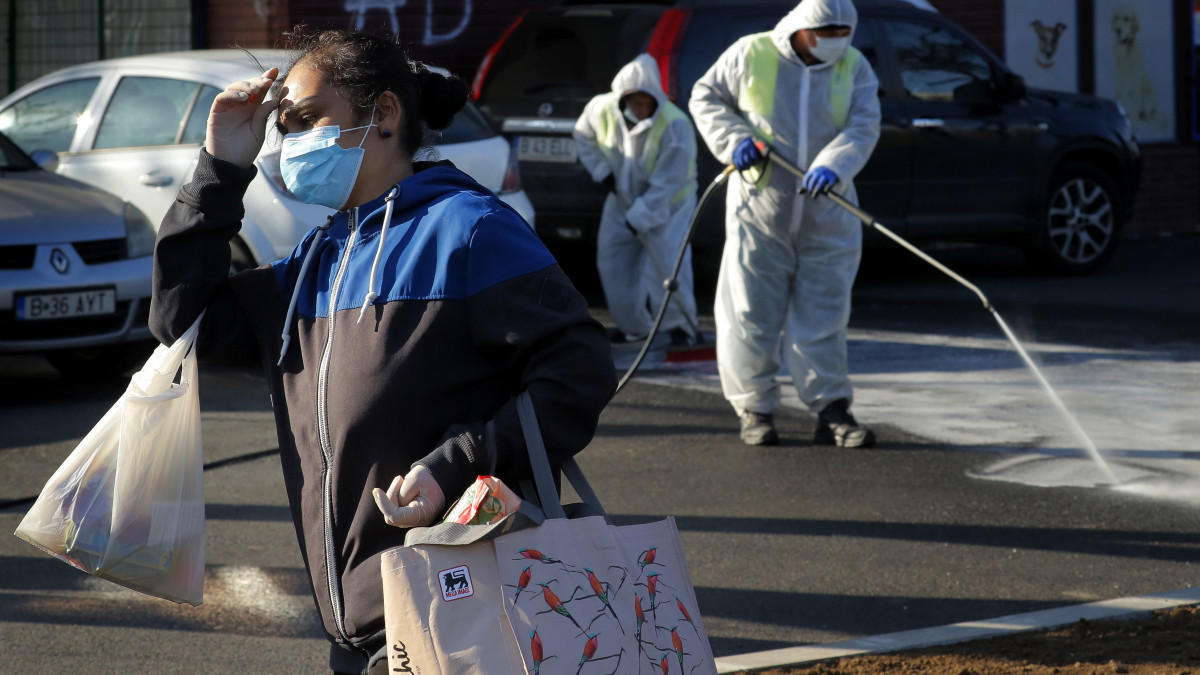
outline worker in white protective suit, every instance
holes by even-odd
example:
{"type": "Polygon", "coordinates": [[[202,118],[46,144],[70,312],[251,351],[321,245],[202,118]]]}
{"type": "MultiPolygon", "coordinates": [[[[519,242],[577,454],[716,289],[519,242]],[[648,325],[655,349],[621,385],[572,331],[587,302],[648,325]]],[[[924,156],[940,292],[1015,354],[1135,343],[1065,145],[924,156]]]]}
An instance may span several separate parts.
{"type": "MultiPolygon", "coordinates": [[[[668,99],[661,86],[657,62],[644,53],[620,69],[612,82],[612,91],[592,98],[577,121],[573,134],[581,161],[593,179],[609,189],[597,235],[597,268],[615,327],[609,334],[614,342],[638,341],[648,336],[664,293],[663,283],[679,254],[696,201],[696,145],[694,128],[685,113],[668,99]]],[[[683,260],[661,328],[669,334],[673,345],[694,344],[698,338],[690,246],[683,260]]]]}
{"type": "Polygon", "coordinates": [[[719,160],[741,169],[729,181],[726,206],[726,236],[715,304],[718,367],[725,396],[740,416],[742,441],[755,446],[779,443],[772,415],[782,399],[777,378],[781,353],[802,402],[819,415],[813,443],[868,448],[876,441],[873,432],[858,423],[849,411],[853,393],[848,374],[846,337],[852,286],[861,258],[862,225],[853,215],[820,195],[831,188],[852,202],[857,201],[852,180],[865,165],[880,135],[878,80],[866,58],[850,45],[858,14],[850,0],[802,0],[772,31],[743,37],[726,50],[693,87],[689,108],[708,147],[719,160]],[[767,162],[752,141],[762,139],[797,166],[808,168],[803,181],[767,162]]]}

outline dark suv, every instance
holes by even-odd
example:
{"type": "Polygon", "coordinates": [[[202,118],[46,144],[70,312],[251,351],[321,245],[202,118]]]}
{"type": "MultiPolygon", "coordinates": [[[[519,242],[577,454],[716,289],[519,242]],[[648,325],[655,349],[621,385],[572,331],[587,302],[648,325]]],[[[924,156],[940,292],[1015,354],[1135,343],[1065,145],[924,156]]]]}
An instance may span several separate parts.
{"type": "MultiPolygon", "coordinates": [[[[1140,155],[1128,118],[1116,102],[1091,96],[1031,89],[970,34],[943,16],[896,0],[856,0],[860,20],[853,42],[870,60],[880,80],[882,135],[869,163],[856,179],[862,206],[895,232],[912,240],[998,241],[1018,245],[1047,270],[1068,273],[1090,272],[1104,263],[1116,247],[1140,174],[1140,155]]],[[[657,58],[667,93],[685,109],[692,85],[730,44],[743,35],[770,30],[796,2],[694,0],[670,4],[574,4],[529,12],[516,21],[486,55],[473,82],[472,96],[518,144],[523,183],[537,210],[537,231],[554,250],[569,251],[570,245],[592,248],[604,194],[577,161],[570,130],[590,97],[609,90],[613,74],[641,51],[657,58]]],[[[723,207],[708,205],[693,240],[696,275],[712,280],[723,242],[723,207]]],[[[698,158],[701,190],[720,169],[716,160],[704,149],[698,158]]],[[[868,244],[884,239],[869,235],[868,244]]]]}

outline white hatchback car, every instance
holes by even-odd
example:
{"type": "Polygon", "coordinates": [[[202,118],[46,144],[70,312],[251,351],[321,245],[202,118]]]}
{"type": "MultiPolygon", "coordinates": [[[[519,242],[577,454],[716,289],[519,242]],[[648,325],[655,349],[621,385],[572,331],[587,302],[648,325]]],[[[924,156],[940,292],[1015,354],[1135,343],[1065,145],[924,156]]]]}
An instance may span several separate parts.
{"type": "MultiPolygon", "coordinates": [[[[61,69],[27,84],[0,101],[0,129],[27,153],[49,158],[47,151],[57,153],[57,172],[101,188],[137,205],[156,227],[172,203],[179,187],[190,179],[204,138],[207,114],[213,98],[231,82],[258,76],[264,68],[288,64],[290,53],[283,50],[242,50],[230,49],[164,53],[97,61],[61,69]]],[[[278,169],[279,138],[272,130],[257,161],[259,172],[244,197],[246,211],[239,238],[231,244],[237,269],[262,264],[288,254],[310,228],[323,222],[330,209],[301,203],[287,192],[278,169]]],[[[521,187],[516,154],[510,142],[497,134],[480,112],[469,102],[447,130],[435,134],[433,150],[494,192],[533,225],[533,208],[521,187]]]]}

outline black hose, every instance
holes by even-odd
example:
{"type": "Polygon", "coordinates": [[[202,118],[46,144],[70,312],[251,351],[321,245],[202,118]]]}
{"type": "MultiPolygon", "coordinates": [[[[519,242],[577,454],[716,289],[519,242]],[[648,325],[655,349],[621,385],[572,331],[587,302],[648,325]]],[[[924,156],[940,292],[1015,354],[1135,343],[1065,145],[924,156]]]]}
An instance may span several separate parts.
{"type": "Polygon", "coordinates": [[[725,182],[734,169],[729,166],[716,176],[706,189],[697,203],[690,220],[685,235],[669,277],[663,280],[664,294],[651,329],[634,361],[621,379],[613,395],[618,394],[635,373],[650,350],[651,345],[659,330],[670,302],[673,290],[677,288],[676,278],[681,268],[686,252],[700,215],[715,189],[725,182]]]}

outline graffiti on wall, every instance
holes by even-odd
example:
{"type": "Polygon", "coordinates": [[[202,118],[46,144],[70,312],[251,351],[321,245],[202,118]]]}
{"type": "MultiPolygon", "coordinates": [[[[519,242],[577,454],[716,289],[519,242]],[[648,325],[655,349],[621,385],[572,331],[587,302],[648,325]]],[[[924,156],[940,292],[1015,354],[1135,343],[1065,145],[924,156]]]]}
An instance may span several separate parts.
{"type": "MultiPolygon", "coordinates": [[[[400,35],[400,23],[396,12],[407,4],[407,0],[345,0],[344,8],[354,16],[355,30],[363,30],[368,12],[376,11],[386,12],[390,23],[391,32],[396,35],[400,35]]],[[[439,33],[434,30],[433,21],[434,13],[433,0],[425,0],[425,13],[424,30],[421,40],[422,45],[434,45],[454,40],[467,28],[472,16],[472,0],[463,0],[462,9],[456,25],[448,31],[439,33]]]]}

